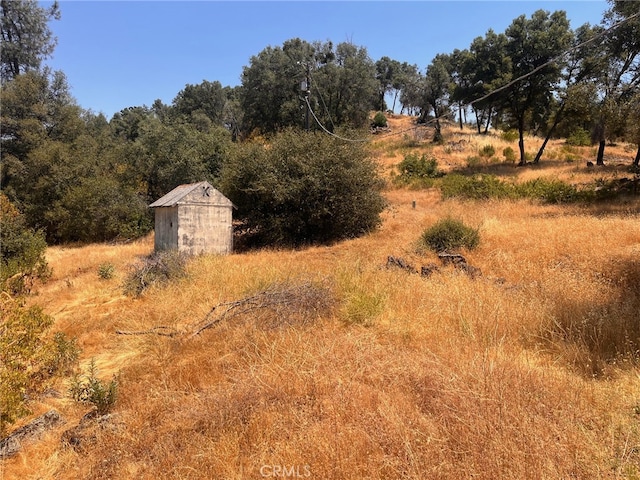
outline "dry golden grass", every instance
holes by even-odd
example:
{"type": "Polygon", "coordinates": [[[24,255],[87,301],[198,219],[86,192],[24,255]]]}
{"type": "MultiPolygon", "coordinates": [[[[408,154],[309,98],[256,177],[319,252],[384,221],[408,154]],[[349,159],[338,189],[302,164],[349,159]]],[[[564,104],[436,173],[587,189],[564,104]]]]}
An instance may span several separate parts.
{"type": "MultiPolygon", "coordinates": [[[[197,478],[245,479],[281,475],[320,479],[393,478],[491,479],[636,478],[640,475],[640,368],[629,358],[599,358],[569,332],[571,325],[592,320],[640,322],[640,202],[637,197],[604,207],[543,205],[526,201],[444,202],[435,190],[388,189],[382,229],[368,236],[330,246],[199,257],[190,262],[188,277],[137,298],[123,297],[120,285],[129,265],[153,249],[151,238],[128,245],[51,248],[47,254],[55,276],[33,299],[55,317],[57,327],[79,339],[83,364],[95,357],[101,378],[119,372],[121,380],[115,422],[106,428],[96,427],[80,449],[60,445],[61,431],[76,425],[86,409],[65,398],[46,398],[33,404],[35,414],[55,406],[68,422],[0,466],[0,479],[197,478]],[[116,336],[115,330],[141,330],[160,325],[179,327],[201,321],[215,304],[240,299],[276,284],[305,284],[322,285],[334,307],[321,310],[308,322],[287,322],[271,310],[230,318],[194,337],[116,336]],[[403,258],[417,268],[438,258],[415,247],[422,231],[446,215],[458,218],[480,230],[481,245],[464,256],[484,274],[475,280],[446,266],[429,278],[385,266],[388,254],[403,258]],[[114,279],[99,279],[97,268],[106,261],[116,266],[114,279]]],[[[536,174],[580,180],[594,177],[582,164],[546,161],[537,169],[519,169],[509,174],[524,178],[536,174]]],[[[464,166],[466,152],[447,155],[443,150],[435,155],[454,166],[464,166]]],[[[395,154],[380,161],[390,167],[402,157],[395,154]]],[[[502,140],[492,139],[499,152],[502,140]]],[[[482,147],[486,138],[472,139],[482,147]]]]}

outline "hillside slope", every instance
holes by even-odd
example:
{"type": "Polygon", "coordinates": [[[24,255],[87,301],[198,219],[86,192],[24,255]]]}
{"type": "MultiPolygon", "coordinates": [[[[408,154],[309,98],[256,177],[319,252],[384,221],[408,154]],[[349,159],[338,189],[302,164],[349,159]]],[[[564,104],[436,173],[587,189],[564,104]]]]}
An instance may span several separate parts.
{"type": "MultiPolygon", "coordinates": [[[[188,276],[163,287],[153,287],[138,298],[123,295],[122,284],[131,266],[154,249],[151,237],[130,244],[55,247],[47,250],[54,277],[32,299],[56,318],[56,327],[79,340],[83,369],[94,359],[103,380],[119,375],[119,399],[110,420],[88,423],[73,445],[61,442],[64,432],[76,427],[89,408],[68,399],[66,383],[58,384],[60,394],[32,401],[34,416],[55,407],[67,421],[0,465],[0,478],[140,478],[246,479],[283,476],[320,479],[387,478],[480,478],[484,479],[635,478],[640,474],[640,369],[633,357],[609,355],[607,347],[588,340],[617,341],[616,328],[637,324],[640,302],[640,201],[635,196],[604,204],[550,205],[528,200],[443,201],[438,190],[394,187],[390,180],[382,228],[371,235],[329,246],[290,250],[268,250],[193,258],[188,267],[188,276]],[[476,250],[461,252],[482,274],[475,278],[441,262],[435,254],[416,248],[423,229],[448,216],[479,229],[481,243],[476,250]],[[208,318],[220,318],[220,322],[194,336],[122,335],[116,331],[138,332],[162,326],[188,332],[208,318]],[[415,268],[435,262],[440,269],[428,277],[386,263],[390,255],[415,268]],[[218,315],[230,301],[249,307],[245,314],[218,315]],[[102,264],[114,265],[115,277],[101,280],[97,271],[102,264]]],[[[435,147],[415,135],[410,118],[391,118],[391,135],[374,141],[374,151],[386,176],[407,152],[433,153],[443,171],[467,167],[468,157],[490,141],[499,153],[507,144],[498,137],[480,137],[451,129],[444,145],[435,147]]],[[[540,167],[519,169],[500,160],[472,166],[476,172],[494,173],[518,182],[538,176],[560,178],[577,183],[624,175],[625,146],[611,149],[610,166],[596,171],[585,168],[590,149],[568,152],[580,158],[568,162],[558,141],[540,167]]]]}

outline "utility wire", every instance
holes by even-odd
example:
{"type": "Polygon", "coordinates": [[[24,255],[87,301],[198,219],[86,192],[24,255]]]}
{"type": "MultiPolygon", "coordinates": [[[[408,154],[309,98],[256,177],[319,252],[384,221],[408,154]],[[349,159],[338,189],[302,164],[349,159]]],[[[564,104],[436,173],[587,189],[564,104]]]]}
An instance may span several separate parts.
{"type": "MultiPolygon", "coordinates": [[[[593,37],[567,50],[529,72],[515,79],[503,86],[499,87],[479,98],[470,102],[468,105],[472,105],[485,99],[510,87],[520,81],[534,74],[543,68],[561,59],[566,55],[574,51],[579,49],[616,29],[623,24],[637,17],[640,17],[640,11],[614,24],[593,37]]],[[[323,131],[331,136],[347,142],[362,143],[371,141],[374,139],[348,139],[337,135],[331,132],[322,124],[313,111],[309,103],[308,98],[304,98],[308,108],[316,122],[323,131]]],[[[378,138],[384,138],[416,129],[414,128],[388,134],[378,138]]],[[[433,119],[426,123],[433,123],[437,119],[433,119]]],[[[446,118],[446,115],[439,118],[446,118]]]]}
{"type": "Polygon", "coordinates": [[[543,68],[561,59],[566,55],[594,41],[607,34],[611,31],[616,29],[623,24],[632,19],[640,16],[640,11],[618,22],[591,38],[569,49],[527,73],[515,79],[503,86],[492,91],[478,99],[474,100],[467,105],[471,105],[482,101],[494,94],[502,91],[510,87],[516,83],[532,75],[543,68]]]}

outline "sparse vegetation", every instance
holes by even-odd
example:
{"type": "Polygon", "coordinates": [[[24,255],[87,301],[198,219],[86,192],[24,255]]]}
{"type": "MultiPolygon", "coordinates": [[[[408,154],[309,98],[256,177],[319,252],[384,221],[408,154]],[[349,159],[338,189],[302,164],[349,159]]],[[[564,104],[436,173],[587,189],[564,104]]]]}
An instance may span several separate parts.
{"type": "Polygon", "coordinates": [[[4,292],[0,294],[0,435],[4,434],[8,426],[16,420],[30,412],[29,400],[42,393],[52,382],[55,377],[69,373],[78,358],[79,351],[74,340],[69,340],[61,331],[54,334],[50,331],[54,321],[53,317],[46,314],[37,306],[27,307],[22,300],[12,298],[4,292]]]}
{"type": "Polygon", "coordinates": [[[156,252],[140,260],[137,264],[133,265],[124,283],[124,292],[129,295],[136,296],[140,296],[144,291],[153,286],[161,286],[166,284],[170,281],[182,278],[186,276],[186,268],[189,256],[176,250],[170,250],[162,252],[156,252]]]}
{"type": "Polygon", "coordinates": [[[95,409],[96,414],[100,416],[108,413],[114,408],[118,395],[118,380],[116,376],[107,382],[98,378],[97,373],[97,368],[95,363],[95,359],[92,359],[86,374],[74,376],[71,380],[69,391],[72,398],[77,401],[85,404],[92,405],[95,409]]]}
{"type": "Polygon", "coordinates": [[[108,280],[114,277],[115,273],[115,268],[113,264],[111,263],[102,263],[98,268],[98,275],[101,279],[108,280]]]}

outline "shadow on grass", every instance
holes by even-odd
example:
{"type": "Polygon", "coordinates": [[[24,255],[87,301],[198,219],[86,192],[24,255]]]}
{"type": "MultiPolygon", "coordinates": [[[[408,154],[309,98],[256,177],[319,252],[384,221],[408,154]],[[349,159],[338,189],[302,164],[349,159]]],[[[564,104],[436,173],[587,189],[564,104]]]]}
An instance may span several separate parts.
{"type": "Polygon", "coordinates": [[[640,259],[630,256],[614,259],[599,273],[610,290],[609,296],[603,302],[601,294],[576,300],[561,296],[555,299],[555,308],[553,322],[545,334],[550,341],[576,370],[588,377],[607,378],[620,368],[632,368],[640,365],[640,259]]]}

